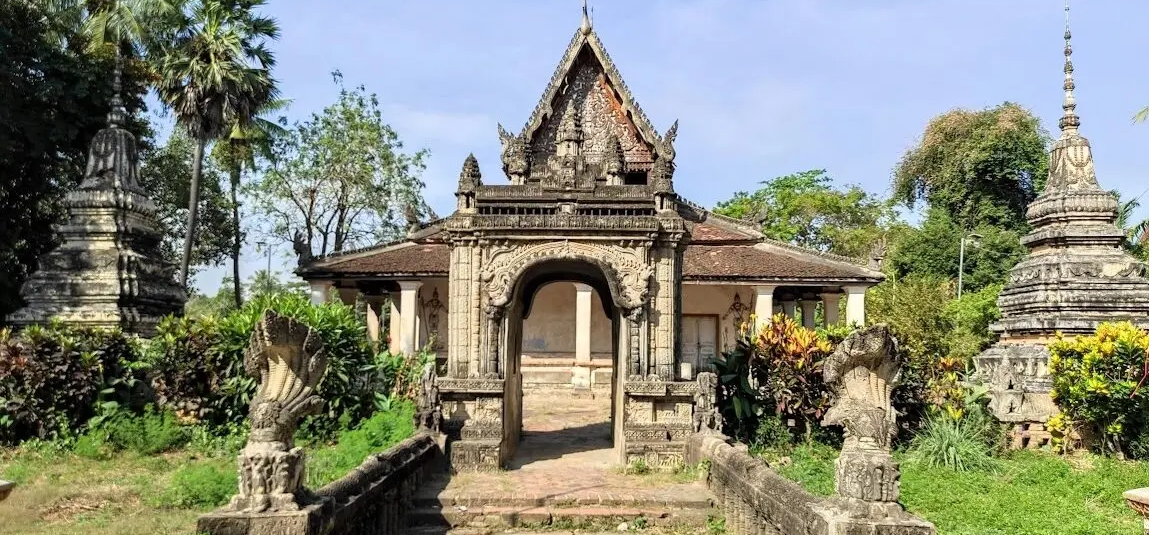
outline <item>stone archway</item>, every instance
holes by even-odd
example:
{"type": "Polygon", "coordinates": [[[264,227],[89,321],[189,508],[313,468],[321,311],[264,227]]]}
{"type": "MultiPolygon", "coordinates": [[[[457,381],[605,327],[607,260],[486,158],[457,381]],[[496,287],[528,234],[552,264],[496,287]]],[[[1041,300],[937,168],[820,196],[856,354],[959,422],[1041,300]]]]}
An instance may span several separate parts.
{"type": "MultiPolygon", "coordinates": [[[[621,395],[626,366],[624,359],[625,349],[621,346],[619,325],[624,321],[625,316],[616,300],[619,294],[617,280],[612,280],[609,270],[602,263],[583,258],[562,257],[533,262],[521,269],[511,288],[511,298],[506,304],[499,345],[502,358],[501,372],[504,380],[503,411],[504,438],[507,456],[514,455],[522,438],[524,416],[523,333],[526,319],[530,314],[539,290],[552,283],[579,283],[594,289],[611,324],[611,363],[609,435],[612,446],[616,452],[622,452],[621,433],[621,395]]],[[[578,437],[580,440],[566,441],[565,447],[571,447],[577,441],[581,449],[589,437],[578,437]]],[[[534,449],[538,450],[539,444],[535,443],[534,449]]]]}

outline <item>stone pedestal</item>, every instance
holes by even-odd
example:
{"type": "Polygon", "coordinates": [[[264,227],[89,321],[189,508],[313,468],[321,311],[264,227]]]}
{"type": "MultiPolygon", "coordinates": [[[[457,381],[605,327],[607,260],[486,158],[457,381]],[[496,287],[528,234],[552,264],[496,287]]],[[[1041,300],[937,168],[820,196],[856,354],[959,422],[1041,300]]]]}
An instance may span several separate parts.
{"type": "Polygon", "coordinates": [[[10,494],[15,487],[15,483],[3,480],[0,480],[0,502],[4,501],[10,494]]]}
{"type": "Polygon", "coordinates": [[[1125,499],[1128,506],[1138,513],[1144,518],[1143,523],[1143,530],[1145,535],[1149,535],[1149,488],[1140,488],[1127,491],[1122,494],[1125,499]]]}

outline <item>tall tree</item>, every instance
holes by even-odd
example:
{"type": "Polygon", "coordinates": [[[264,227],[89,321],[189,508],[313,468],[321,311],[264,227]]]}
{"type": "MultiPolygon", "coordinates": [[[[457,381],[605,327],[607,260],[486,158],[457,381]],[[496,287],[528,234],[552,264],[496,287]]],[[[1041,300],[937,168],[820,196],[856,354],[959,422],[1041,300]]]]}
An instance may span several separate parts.
{"type": "Polygon", "coordinates": [[[348,91],[343,85],[341,76],[337,71],[333,76],[340,90],[338,101],[303,122],[295,124],[287,137],[274,143],[275,156],[259,181],[251,185],[255,206],[266,222],[265,233],[281,241],[293,241],[297,234],[307,250],[321,255],[397,237],[405,227],[402,219],[405,207],[411,206],[424,215],[430,212],[422,198],[423,183],[420,179],[427,153],[424,149],[411,154],[402,152],[403,145],[398,135],[383,119],[377,96],[366,92],[362,85],[348,91]]]}
{"type": "Polygon", "coordinates": [[[904,234],[892,242],[889,253],[889,272],[896,279],[903,279],[912,275],[953,280],[958,279],[959,269],[963,274],[964,290],[972,292],[991,285],[1004,283],[1007,279],[1009,270],[1026,255],[1026,249],[1020,242],[1021,234],[1017,231],[992,225],[982,225],[971,230],[964,229],[941,208],[931,207],[920,227],[904,234]],[[961,244],[964,236],[966,242],[964,263],[961,258],[961,244]]]}
{"type": "MultiPolygon", "coordinates": [[[[157,205],[157,219],[163,230],[161,252],[166,260],[174,264],[179,263],[183,244],[180,238],[185,235],[186,216],[189,194],[189,180],[193,164],[195,142],[179,129],[174,129],[164,146],[141,153],[140,183],[157,205]]],[[[213,162],[208,161],[204,167],[201,194],[199,198],[200,221],[204,232],[193,248],[192,265],[207,265],[218,266],[228,257],[233,241],[233,226],[230,215],[230,201],[220,187],[223,175],[213,162]]]]}
{"type": "MultiPolygon", "coordinates": [[[[65,216],[61,202],[66,191],[80,182],[85,166],[89,143],[98,130],[107,125],[115,56],[108,49],[90,50],[78,24],[64,24],[40,3],[0,0],[0,92],[0,169],[0,246],[0,320],[21,306],[19,291],[28,274],[35,270],[38,257],[55,247],[58,239],[53,227],[65,216]]],[[[123,100],[134,117],[143,108],[146,75],[136,62],[129,62],[123,80],[123,100]]],[[[146,122],[133,118],[126,125],[142,146],[150,146],[151,132],[146,122]]]]}
{"type": "Polygon", "coordinates": [[[198,219],[199,193],[205,149],[208,143],[224,134],[231,125],[248,121],[255,117],[259,108],[276,97],[276,87],[270,73],[274,58],[266,43],[279,37],[279,29],[274,19],[258,15],[255,10],[265,4],[264,0],[200,0],[191,9],[185,21],[170,43],[164,45],[159,70],[158,92],[162,100],[172,109],[178,123],[196,141],[189,197],[187,225],[181,269],[181,283],[186,285],[198,219]]]}
{"type": "Polygon", "coordinates": [[[240,258],[244,234],[241,227],[239,193],[243,172],[255,168],[257,158],[266,160],[273,157],[271,144],[273,139],[286,135],[287,131],[281,124],[268,118],[269,114],[281,111],[286,108],[289,101],[278,99],[265,103],[258,111],[255,117],[244,120],[233,120],[226,135],[213,146],[213,159],[227,170],[229,178],[233,228],[231,229],[232,245],[231,253],[233,290],[236,308],[241,307],[243,303],[243,293],[240,281],[240,258]]]}
{"type": "Polygon", "coordinates": [[[738,191],[732,199],[718,203],[715,211],[723,215],[753,222],[761,227],[763,233],[768,237],[806,247],[851,257],[860,257],[867,254],[894,221],[895,215],[889,203],[876,198],[855,185],[836,190],[825,170],[810,170],[774,178],[763,182],[763,187],[752,193],[738,191]]]}
{"type": "Polygon", "coordinates": [[[893,183],[893,199],[910,207],[923,200],[930,206],[941,210],[960,227],[969,230],[986,225],[1021,231],[1026,228],[1024,214],[1027,206],[1041,190],[1047,175],[1049,134],[1043,129],[1038,118],[1017,104],[1007,102],[996,107],[978,111],[959,109],[942,114],[930,121],[919,143],[908,151],[894,170],[893,183]]]}

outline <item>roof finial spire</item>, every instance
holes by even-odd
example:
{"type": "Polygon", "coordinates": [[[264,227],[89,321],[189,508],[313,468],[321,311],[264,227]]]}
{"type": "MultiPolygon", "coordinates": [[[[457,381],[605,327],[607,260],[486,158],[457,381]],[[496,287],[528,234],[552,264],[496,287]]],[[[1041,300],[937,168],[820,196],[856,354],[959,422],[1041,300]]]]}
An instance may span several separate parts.
{"type": "Polygon", "coordinates": [[[122,53],[117,49],[113,74],[113,94],[110,103],[110,110],[107,116],[108,126],[111,128],[117,128],[125,124],[127,117],[127,113],[122,98],[122,75],[124,67],[124,59],[122,53]]]}
{"type": "Polygon", "coordinates": [[[583,33],[585,34],[590,32],[592,27],[590,18],[588,10],[587,0],[583,0],[582,7],[582,20],[580,28],[583,33]]]}
{"type": "Polygon", "coordinates": [[[1064,72],[1065,78],[1063,87],[1065,92],[1063,107],[1064,112],[1059,122],[1063,137],[1076,134],[1080,125],[1080,120],[1076,113],[1076,102],[1074,93],[1075,85],[1073,76],[1074,68],[1071,60],[1072,52],[1070,24],[1070,9],[1069,0],[1065,0],[1065,11],[1066,23],[1064,36],[1065,40],[1065,46],[1064,50],[1065,58],[1064,72]]]}

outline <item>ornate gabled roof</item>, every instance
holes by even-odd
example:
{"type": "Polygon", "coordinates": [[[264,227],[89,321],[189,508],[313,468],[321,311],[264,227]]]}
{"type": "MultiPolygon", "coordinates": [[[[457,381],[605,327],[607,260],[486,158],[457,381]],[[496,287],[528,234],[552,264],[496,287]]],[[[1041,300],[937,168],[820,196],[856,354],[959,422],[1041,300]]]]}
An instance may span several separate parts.
{"type": "Polygon", "coordinates": [[[638,132],[639,136],[659,157],[668,156],[663,154],[661,138],[631,92],[598,36],[584,11],[582,23],[575,32],[565,52],[543,94],[523,129],[521,137],[530,142],[548,118],[558,119],[555,106],[564,86],[572,80],[581,54],[585,50],[589,51],[600,66],[608,84],[617,94],[620,107],[638,132]]]}

